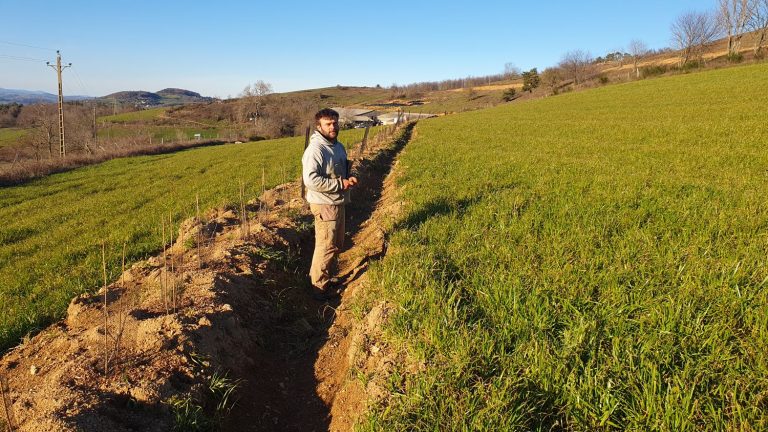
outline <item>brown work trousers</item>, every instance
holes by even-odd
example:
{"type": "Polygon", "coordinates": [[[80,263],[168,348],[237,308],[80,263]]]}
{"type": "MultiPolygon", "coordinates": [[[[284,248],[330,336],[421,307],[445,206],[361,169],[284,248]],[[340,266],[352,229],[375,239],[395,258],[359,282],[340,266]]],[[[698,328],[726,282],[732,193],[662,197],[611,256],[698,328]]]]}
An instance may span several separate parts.
{"type": "Polygon", "coordinates": [[[310,210],[314,216],[315,232],[315,245],[310,272],[311,284],[318,289],[325,290],[330,280],[336,264],[337,257],[343,246],[345,231],[345,205],[326,205],[310,204],[310,210]]]}

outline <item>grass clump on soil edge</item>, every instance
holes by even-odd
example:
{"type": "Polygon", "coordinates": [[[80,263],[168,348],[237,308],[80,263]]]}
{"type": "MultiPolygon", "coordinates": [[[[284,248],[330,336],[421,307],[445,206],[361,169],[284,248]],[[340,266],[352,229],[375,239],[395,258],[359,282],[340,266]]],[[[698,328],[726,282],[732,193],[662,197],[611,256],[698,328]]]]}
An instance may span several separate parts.
{"type": "Polygon", "coordinates": [[[236,401],[237,388],[241,385],[241,381],[229,378],[227,373],[223,373],[217,370],[211,374],[201,395],[196,397],[192,394],[177,395],[167,399],[166,404],[173,414],[174,424],[173,431],[210,431],[219,430],[222,423],[229,414],[236,401]]]}

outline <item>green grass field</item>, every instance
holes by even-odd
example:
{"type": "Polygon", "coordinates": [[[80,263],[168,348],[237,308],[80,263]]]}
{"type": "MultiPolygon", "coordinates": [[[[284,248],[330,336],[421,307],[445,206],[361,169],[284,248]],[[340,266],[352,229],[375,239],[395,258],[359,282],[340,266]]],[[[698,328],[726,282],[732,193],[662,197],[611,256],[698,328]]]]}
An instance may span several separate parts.
{"type": "Polygon", "coordinates": [[[122,123],[146,122],[161,117],[167,112],[167,108],[163,107],[156,108],[140,110],[107,116],[99,117],[99,122],[122,123]]]}
{"type": "MultiPolygon", "coordinates": [[[[199,194],[201,210],[236,202],[240,181],[245,181],[248,198],[256,196],[261,190],[262,167],[266,170],[267,188],[298,177],[303,141],[301,137],[194,149],[171,154],[125,158],[46,177],[21,186],[0,188],[0,287],[0,350],[16,344],[23,335],[62,316],[71,298],[80,293],[93,290],[100,285],[100,242],[105,239],[109,246],[110,275],[115,278],[118,267],[118,251],[126,241],[129,261],[144,258],[160,249],[160,219],[171,213],[175,221],[194,216],[195,194],[199,194]]],[[[340,140],[348,144],[360,141],[363,130],[342,131],[340,140]]]]}
{"type": "MultiPolygon", "coordinates": [[[[153,126],[147,126],[143,128],[153,139],[158,141],[162,139],[166,140],[190,140],[194,139],[194,134],[199,133],[203,140],[227,139],[226,132],[227,130],[223,128],[207,127],[153,126]]],[[[147,139],[147,135],[141,136],[137,133],[137,129],[130,125],[114,125],[108,127],[100,128],[98,132],[99,137],[105,139],[110,139],[128,137],[134,137],[138,140],[147,139]]]]}
{"type": "Polygon", "coordinates": [[[765,109],[768,104],[768,63],[624,84],[420,122],[401,157],[399,184],[407,207],[394,228],[387,257],[372,269],[371,301],[387,298],[397,311],[385,328],[385,340],[406,359],[389,381],[393,394],[387,405],[374,409],[362,427],[366,430],[519,430],[630,431],[768,430],[768,132],[765,109]]]}
{"type": "Polygon", "coordinates": [[[18,140],[28,133],[26,130],[17,128],[0,128],[0,147],[17,144],[18,140]]]}

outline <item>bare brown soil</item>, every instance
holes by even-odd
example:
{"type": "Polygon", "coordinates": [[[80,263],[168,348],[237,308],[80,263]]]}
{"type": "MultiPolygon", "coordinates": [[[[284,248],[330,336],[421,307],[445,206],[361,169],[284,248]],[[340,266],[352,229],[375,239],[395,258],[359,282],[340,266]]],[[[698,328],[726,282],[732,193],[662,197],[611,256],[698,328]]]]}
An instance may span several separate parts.
{"type": "Polygon", "coordinates": [[[350,430],[367,404],[382,397],[381,380],[355,380],[353,371],[369,376],[385,372],[393,358],[384,347],[374,345],[376,331],[388,314],[388,305],[378,304],[362,320],[354,318],[348,306],[358,292],[365,288],[367,263],[384,255],[387,245],[381,222],[397,208],[396,202],[382,198],[385,179],[399,150],[408,142],[411,126],[395,134],[396,140],[378,140],[356,163],[361,183],[348,210],[351,245],[340,257],[339,274],[345,287],[340,299],[326,304],[310,298],[306,278],[313,245],[311,217],[295,184],[281,185],[248,204],[249,223],[243,224],[239,213],[228,208],[210,211],[203,224],[193,219],[184,222],[172,247],[165,253],[134,265],[106,289],[108,321],[105,326],[103,289],[96,294],[80,296],[71,302],[66,319],[44,330],[0,359],[0,389],[7,402],[9,415],[0,414],[0,426],[10,417],[12,431],[163,431],[175,428],[174,413],[188,420],[196,417],[180,408],[179,400],[189,399],[187,408],[199,406],[214,428],[236,431],[259,430],[350,430]],[[221,395],[211,390],[212,376],[225,376],[237,385],[234,408],[216,411],[221,395]],[[192,239],[199,237],[203,239],[199,258],[192,239]]]}

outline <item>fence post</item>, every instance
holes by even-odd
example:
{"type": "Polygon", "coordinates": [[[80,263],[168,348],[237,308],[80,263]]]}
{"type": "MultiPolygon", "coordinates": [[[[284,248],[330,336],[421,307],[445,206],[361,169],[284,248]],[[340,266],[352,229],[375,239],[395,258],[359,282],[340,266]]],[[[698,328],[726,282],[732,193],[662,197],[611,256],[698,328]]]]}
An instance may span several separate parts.
{"type": "Polygon", "coordinates": [[[364,136],[361,143],[359,150],[358,157],[358,159],[362,159],[363,153],[364,152],[368,137],[369,136],[370,126],[367,126],[365,129],[364,136]]]}
{"type": "MultiPolygon", "coordinates": [[[[306,128],[305,134],[304,151],[307,149],[309,142],[311,126],[308,124],[306,128]]],[[[305,195],[305,186],[303,178],[303,168],[302,166],[301,181],[301,198],[306,200],[305,195]]]]}

